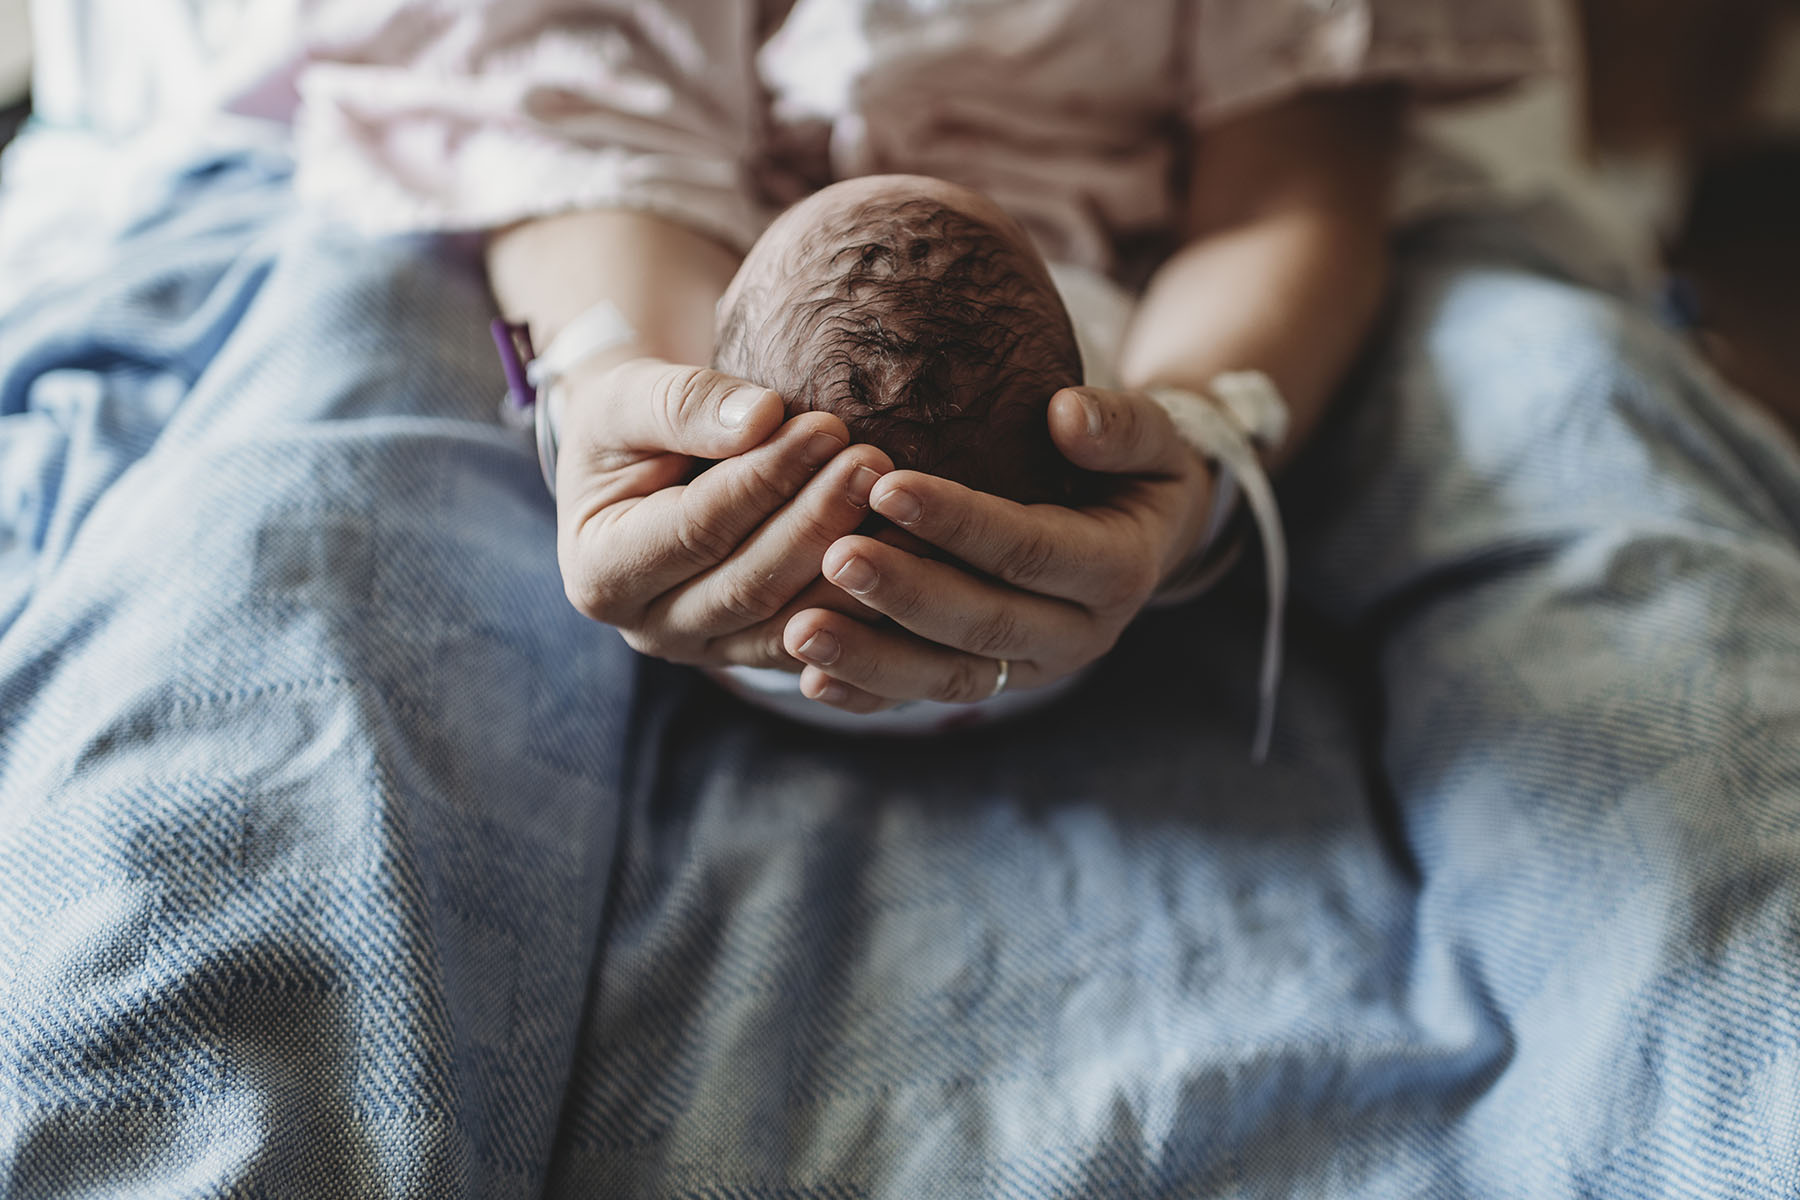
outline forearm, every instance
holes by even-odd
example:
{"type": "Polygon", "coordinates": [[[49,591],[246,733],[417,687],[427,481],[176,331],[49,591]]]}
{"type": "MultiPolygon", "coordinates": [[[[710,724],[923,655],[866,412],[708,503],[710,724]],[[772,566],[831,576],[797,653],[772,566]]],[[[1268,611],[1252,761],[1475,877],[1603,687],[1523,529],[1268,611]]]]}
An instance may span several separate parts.
{"type": "Polygon", "coordinates": [[[739,257],[723,245],[670,220],[635,211],[601,210],[558,215],[530,221],[497,233],[489,241],[487,256],[490,283],[501,309],[510,319],[526,321],[540,350],[572,319],[601,300],[612,302],[636,332],[634,340],[602,356],[593,364],[601,367],[633,357],[651,356],[677,363],[703,365],[711,360],[715,306],[737,268],[739,257]]]}
{"type": "Polygon", "coordinates": [[[1290,405],[1291,433],[1281,460],[1307,438],[1352,363],[1378,311],[1389,271],[1385,229],[1310,210],[1279,213],[1204,236],[1177,253],[1154,277],[1136,315],[1121,355],[1121,380],[1128,386],[1174,385],[1198,390],[1221,371],[1262,369],[1275,381],[1290,405]]]}
{"type": "Polygon", "coordinates": [[[1390,188],[1401,128],[1401,99],[1389,91],[1308,94],[1210,131],[1196,142],[1188,221],[1189,241],[1153,278],[1122,349],[1121,372],[1127,386],[1172,385],[1198,389],[1222,371],[1259,369],[1276,381],[1291,407],[1292,431],[1282,458],[1290,455],[1316,425],[1367,335],[1380,306],[1389,271],[1387,238],[1390,188]]]}

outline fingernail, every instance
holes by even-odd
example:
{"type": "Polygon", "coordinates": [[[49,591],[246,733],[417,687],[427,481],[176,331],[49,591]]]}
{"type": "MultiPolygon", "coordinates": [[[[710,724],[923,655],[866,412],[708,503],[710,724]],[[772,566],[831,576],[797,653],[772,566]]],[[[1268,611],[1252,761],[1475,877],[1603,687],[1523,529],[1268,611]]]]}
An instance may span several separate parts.
{"type": "Polygon", "coordinates": [[[878,513],[899,525],[908,526],[915,524],[922,517],[922,504],[915,495],[903,489],[895,489],[887,493],[874,506],[878,513]]]}
{"type": "Polygon", "coordinates": [[[842,649],[834,635],[824,631],[818,631],[799,647],[799,656],[815,665],[828,666],[838,660],[842,649]]]}
{"type": "Polygon", "coordinates": [[[849,485],[849,501],[858,507],[867,507],[872,489],[880,477],[879,473],[866,466],[861,466],[853,473],[849,485]]]}
{"type": "Polygon", "coordinates": [[[803,451],[803,458],[808,468],[817,468],[827,462],[846,446],[845,442],[827,433],[815,433],[807,442],[803,451]]]}
{"type": "Polygon", "coordinates": [[[1103,431],[1104,421],[1100,407],[1096,400],[1083,394],[1079,400],[1085,419],[1088,436],[1092,439],[1099,439],[1103,431]]]}
{"type": "Polygon", "coordinates": [[[841,704],[849,699],[850,693],[847,685],[833,681],[826,684],[814,699],[820,702],[830,704],[841,704]]]}
{"type": "Polygon", "coordinates": [[[718,412],[719,421],[727,430],[736,430],[744,425],[752,409],[764,393],[764,389],[739,388],[727,394],[720,404],[718,412]]]}
{"type": "Polygon", "coordinates": [[[844,563],[832,577],[834,582],[854,594],[862,595],[873,589],[879,578],[878,573],[868,562],[858,557],[852,557],[844,563]]]}

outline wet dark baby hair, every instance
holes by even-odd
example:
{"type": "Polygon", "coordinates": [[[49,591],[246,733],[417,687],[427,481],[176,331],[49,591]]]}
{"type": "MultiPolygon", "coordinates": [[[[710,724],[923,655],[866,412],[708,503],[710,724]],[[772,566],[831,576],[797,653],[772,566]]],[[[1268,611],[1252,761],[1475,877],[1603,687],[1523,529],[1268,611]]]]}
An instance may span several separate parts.
{"type": "Polygon", "coordinates": [[[1080,475],[1054,447],[1044,414],[1055,391],[1082,382],[1081,358],[1070,320],[1041,260],[988,223],[925,198],[872,202],[808,232],[789,261],[744,287],[719,318],[714,367],[781,393],[791,414],[820,409],[844,419],[853,438],[883,449],[899,467],[930,472],[1022,502],[1071,501],[1080,475]]]}

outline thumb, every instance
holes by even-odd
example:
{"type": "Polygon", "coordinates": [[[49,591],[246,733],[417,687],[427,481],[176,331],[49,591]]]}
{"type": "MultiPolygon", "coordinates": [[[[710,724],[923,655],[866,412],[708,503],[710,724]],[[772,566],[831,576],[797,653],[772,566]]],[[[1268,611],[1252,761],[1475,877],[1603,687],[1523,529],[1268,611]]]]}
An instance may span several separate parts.
{"type": "Polygon", "coordinates": [[[715,459],[735,456],[760,444],[782,423],[785,414],[782,398],[774,392],[707,368],[674,364],[641,358],[615,367],[605,377],[597,413],[600,436],[616,448],[715,459]]]}
{"type": "Polygon", "coordinates": [[[1052,439],[1064,455],[1078,467],[1107,474],[1149,474],[1174,473],[1181,468],[1185,448],[1165,410],[1143,393],[1088,387],[1072,387],[1059,390],[1051,400],[1048,414],[1052,439]]]}

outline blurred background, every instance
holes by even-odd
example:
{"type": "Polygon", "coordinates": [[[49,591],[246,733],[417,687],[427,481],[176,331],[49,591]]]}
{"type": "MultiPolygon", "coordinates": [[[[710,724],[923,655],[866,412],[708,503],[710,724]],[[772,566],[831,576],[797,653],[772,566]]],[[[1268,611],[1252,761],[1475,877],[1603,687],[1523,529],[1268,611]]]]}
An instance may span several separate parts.
{"type": "Polygon", "coordinates": [[[28,86],[30,54],[27,20],[27,0],[0,0],[0,111],[0,138],[9,137],[23,116],[23,103],[28,86]]]}
{"type": "MultiPolygon", "coordinates": [[[[1706,352],[1728,377],[1800,430],[1800,0],[1554,0],[1563,4],[1571,50],[1566,77],[1533,86],[1504,100],[1449,110],[1430,120],[1427,133],[1482,163],[1514,195],[1554,192],[1570,200],[1611,251],[1662,297],[1669,319],[1690,328],[1706,352]]],[[[29,0],[0,0],[0,144],[10,138],[29,113],[29,0]]]]}

